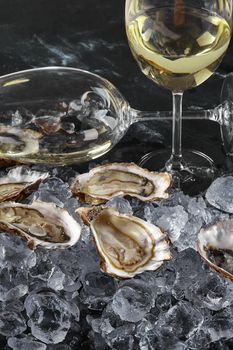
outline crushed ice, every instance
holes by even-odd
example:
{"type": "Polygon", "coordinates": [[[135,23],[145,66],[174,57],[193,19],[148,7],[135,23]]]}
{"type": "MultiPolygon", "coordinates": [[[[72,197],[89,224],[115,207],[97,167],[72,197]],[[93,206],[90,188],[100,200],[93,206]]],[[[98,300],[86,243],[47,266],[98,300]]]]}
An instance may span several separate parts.
{"type": "MultiPolygon", "coordinates": [[[[230,349],[233,343],[232,329],[233,317],[233,284],[210,270],[196,251],[196,236],[200,228],[209,224],[219,218],[231,217],[233,198],[233,177],[216,179],[207,192],[206,199],[202,197],[192,198],[178,191],[171,194],[170,199],[159,202],[146,204],[134,199],[128,200],[118,197],[109,201],[107,205],[127,214],[134,214],[159,226],[167,232],[173,244],[173,259],[165,264],[155,272],[146,272],[130,280],[118,281],[100,272],[99,261],[88,227],[83,226],[82,237],[76,246],[63,251],[48,251],[40,248],[35,251],[29,250],[20,238],[3,233],[0,236],[0,340],[1,349],[26,350],[74,350],[78,349],[161,350],[216,349],[230,349]]],[[[35,199],[56,203],[59,207],[64,207],[74,216],[74,211],[80,204],[70,193],[68,184],[76,174],[71,168],[50,170],[51,177],[25,200],[29,203],[35,199]]]]}

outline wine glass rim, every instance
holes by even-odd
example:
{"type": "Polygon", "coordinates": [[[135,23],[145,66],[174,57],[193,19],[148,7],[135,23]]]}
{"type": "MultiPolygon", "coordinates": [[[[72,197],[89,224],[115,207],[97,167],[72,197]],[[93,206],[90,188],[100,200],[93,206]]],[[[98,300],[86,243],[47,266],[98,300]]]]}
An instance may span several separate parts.
{"type": "Polygon", "coordinates": [[[44,66],[40,67],[32,68],[29,69],[17,71],[3,75],[0,76],[0,82],[5,79],[14,77],[15,76],[22,74],[34,73],[46,71],[59,71],[74,72],[79,73],[83,73],[90,77],[95,78],[99,80],[104,84],[107,86],[108,90],[112,89],[113,91],[113,96],[115,93],[116,97],[119,96],[124,103],[128,104],[128,102],[126,99],[115,85],[107,79],[95,73],[79,68],[63,66],[44,66]]]}
{"type": "Polygon", "coordinates": [[[20,74],[37,72],[42,71],[50,71],[48,70],[55,71],[63,71],[61,70],[68,71],[73,71],[87,74],[88,75],[98,78],[111,84],[115,89],[115,87],[111,82],[97,74],[91,72],[87,70],[82,69],[73,67],[57,66],[44,66],[40,67],[32,68],[29,69],[17,71],[10,73],[5,74],[0,76],[0,80],[4,78],[12,77],[12,76],[20,74]]]}

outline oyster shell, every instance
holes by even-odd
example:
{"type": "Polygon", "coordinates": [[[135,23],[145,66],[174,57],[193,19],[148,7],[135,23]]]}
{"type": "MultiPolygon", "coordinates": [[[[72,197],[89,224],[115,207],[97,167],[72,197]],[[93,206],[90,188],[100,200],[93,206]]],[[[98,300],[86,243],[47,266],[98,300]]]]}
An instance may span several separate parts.
{"type": "Polygon", "coordinates": [[[79,240],[81,231],[81,226],[66,210],[56,207],[55,204],[36,201],[31,205],[27,205],[19,203],[7,202],[0,204],[0,230],[11,233],[17,234],[28,241],[28,245],[32,250],[38,245],[42,246],[48,249],[69,247],[73,245],[79,240]]]}
{"type": "Polygon", "coordinates": [[[16,160],[6,159],[1,159],[0,157],[0,168],[4,168],[16,166],[17,164],[21,164],[20,163],[15,161],[16,160]]]}
{"type": "Polygon", "coordinates": [[[100,166],[93,169],[88,173],[80,175],[76,178],[71,186],[71,190],[73,194],[88,203],[97,204],[103,203],[116,196],[128,196],[135,197],[143,201],[151,201],[168,198],[168,194],[167,192],[171,185],[171,176],[167,173],[161,173],[151,172],[138,166],[133,163],[114,163],[111,164],[100,166]]]}
{"type": "Polygon", "coordinates": [[[77,211],[80,215],[85,223],[89,223],[95,240],[96,245],[101,261],[100,267],[103,272],[118,278],[130,278],[145,271],[156,270],[162,265],[165,260],[171,259],[168,241],[165,234],[157,227],[136,217],[120,213],[111,208],[96,207],[98,208],[78,208],[77,211]]]}
{"type": "Polygon", "coordinates": [[[208,227],[201,230],[198,235],[197,247],[200,254],[213,269],[221,274],[226,277],[233,281],[233,221],[228,219],[218,222],[208,227]]]}
{"type": "Polygon", "coordinates": [[[0,202],[12,200],[18,200],[22,199],[38,187],[40,183],[49,177],[49,173],[41,173],[36,171],[26,170],[22,167],[17,167],[10,170],[6,176],[0,178],[0,202]]]}
{"type": "Polygon", "coordinates": [[[36,154],[39,150],[39,143],[38,139],[43,135],[31,129],[21,129],[14,127],[9,127],[4,125],[0,125],[0,158],[12,159],[19,158],[29,154],[36,154]]]}

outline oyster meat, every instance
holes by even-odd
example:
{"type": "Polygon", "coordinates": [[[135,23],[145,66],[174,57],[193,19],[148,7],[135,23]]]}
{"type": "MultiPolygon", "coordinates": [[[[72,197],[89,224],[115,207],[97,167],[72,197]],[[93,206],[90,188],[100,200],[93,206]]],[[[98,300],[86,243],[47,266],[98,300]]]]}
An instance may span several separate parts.
{"type": "Polygon", "coordinates": [[[19,200],[25,197],[39,186],[40,183],[49,177],[49,173],[41,173],[36,171],[26,170],[22,167],[17,167],[10,170],[6,176],[0,178],[0,202],[12,200],[19,200]]]}
{"type": "Polygon", "coordinates": [[[167,173],[161,173],[151,172],[138,166],[133,163],[115,163],[111,164],[100,166],[93,169],[88,173],[80,175],[76,178],[71,186],[71,192],[85,202],[93,204],[99,204],[107,201],[116,196],[128,196],[135,197],[143,201],[153,201],[168,198],[168,189],[170,188],[172,180],[170,175],[167,173]]]}
{"type": "Polygon", "coordinates": [[[198,235],[197,247],[200,254],[213,269],[221,274],[226,277],[233,281],[233,220],[227,219],[218,222],[208,227],[201,230],[198,235]]]}
{"type": "Polygon", "coordinates": [[[7,202],[0,204],[0,230],[6,232],[16,234],[27,240],[29,248],[33,249],[38,245],[42,246],[48,249],[69,247],[75,244],[79,240],[81,232],[81,225],[65,210],[57,207],[53,204],[44,202],[36,201],[30,205],[26,205],[19,203],[7,202]]]}
{"type": "Polygon", "coordinates": [[[170,260],[171,256],[169,248],[169,243],[165,234],[157,227],[148,222],[142,220],[136,217],[120,213],[112,208],[95,207],[93,208],[78,208],[77,211],[80,215],[85,223],[89,223],[94,237],[95,242],[101,261],[100,267],[103,272],[118,278],[130,278],[145,271],[156,270],[162,265],[165,260],[170,260]]]}

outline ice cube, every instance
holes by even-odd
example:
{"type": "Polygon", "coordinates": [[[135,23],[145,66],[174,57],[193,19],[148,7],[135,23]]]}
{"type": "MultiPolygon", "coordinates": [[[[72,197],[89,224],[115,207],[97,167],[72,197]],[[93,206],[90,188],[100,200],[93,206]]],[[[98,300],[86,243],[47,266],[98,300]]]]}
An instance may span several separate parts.
{"type": "Polygon", "coordinates": [[[68,114],[71,114],[79,112],[83,107],[80,100],[74,100],[70,102],[69,105],[68,110],[68,114]]]}
{"type": "Polygon", "coordinates": [[[63,299],[56,294],[51,292],[39,292],[29,294],[25,301],[25,307],[27,314],[29,318],[28,325],[31,329],[32,335],[36,338],[47,344],[56,344],[61,342],[64,340],[71,325],[70,318],[71,320],[71,310],[69,304],[63,299]]]}
{"type": "Polygon", "coordinates": [[[207,329],[206,328],[202,329],[203,328],[199,329],[187,340],[186,344],[189,350],[195,350],[206,349],[206,348],[211,341],[210,335],[207,329]]]}
{"type": "Polygon", "coordinates": [[[182,341],[180,341],[176,334],[176,330],[171,327],[166,327],[156,328],[156,325],[155,328],[149,331],[146,335],[146,336],[141,339],[140,344],[140,350],[155,350],[153,349],[160,350],[186,350],[185,345],[182,341]]]}
{"type": "Polygon", "coordinates": [[[65,132],[69,134],[73,134],[75,131],[75,124],[71,122],[62,122],[61,125],[61,129],[65,131],[65,132]]]}
{"type": "Polygon", "coordinates": [[[36,256],[35,252],[31,250],[27,247],[26,242],[21,239],[21,238],[11,234],[0,233],[0,264],[1,268],[6,267],[15,267],[23,269],[25,266],[25,271],[26,271],[36,265],[36,256]]]}
{"type": "Polygon", "coordinates": [[[203,213],[204,215],[207,208],[206,204],[203,198],[202,197],[198,197],[196,198],[191,198],[188,204],[188,208],[187,208],[189,213],[194,216],[203,217],[203,213]]]}
{"type": "Polygon", "coordinates": [[[18,111],[20,110],[16,110],[15,113],[12,114],[12,126],[15,126],[16,127],[21,125],[23,120],[21,113],[18,111]]]}
{"type": "MultiPolygon", "coordinates": [[[[58,344],[54,345],[47,345],[47,350],[72,350],[74,349],[69,346],[70,345],[63,344],[58,344]]],[[[30,349],[33,350],[35,349],[30,349]]]]}
{"type": "Polygon", "coordinates": [[[169,310],[171,308],[172,304],[172,297],[171,293],[167,292],[157,296],[156,299],[156,305],[157,309],[161,311],[161,312],[165,312],[169,310]]]}
{"type": "Polygon", "coordinates": [[[183,207],[187,212],[188,208],[188,207],[191,197],[188,197],[190,196],[184,194],[183,192],[179,190],[174,190],[170,195],[168,199],[161,202],[161,205],[166,206],[173,207],[179,205],[183,207]]]}
{"type": "Polygon", "coordinates": [[[206,193],[206,198],[209,203],[213,206],[225,212],[231,213],[232,215],[233,211],[233,177],[231,176],[227,176],[225,177],[221,177],[217,179],[211,184],[206,193]]]}
{"type": "Polygon", "coordinates": [[[114,197],[113,199],[109,200],[106,204],[107,207],[111,207],[111,208],[115,209],[121,213],[131,215],[133,215],[132,207],[131,206],[129,202],[129,201],[124,198],[120,197],[114,197]]]}
{"type": "Polygon", "coordinates": [[[135,337],[139,339],[139,347],[141,350],[152,349],[153,349],[157,340],[157,332],[155,326],[156,320],[157,322],[158,317],[153,315],[152,313],[148,313],[139,323],[137,327],[137,331],[135,335],[135,337]]]}
{"type": "Polygon", "coordinates": [[[177,241],[179,238],[182,230],[185,226],[188,221],[188,215],[186,211],[184,210],[182,206],[175,206],[177,207],[162,208],[164,209],[160,211],[161,215],[157,221],[156,219],[156,224],[166,232],[172,242],[177,241]]]}
{"type": "Polygon", "coordinates": [[[79,279],[81,280],[85,279],[85,275],[90,272],[99,271],[99,258],[96,252],[93,242],[88,242],[86,245],[86,242],[79,241],[77,245],[68,249],[62,251],[56,251],[50,252],[50,257],[54,264],[58,266],[65,275],[68,276],[75,282],[79,279]]]}
{"type": "Polygon", "coordinates": [[[66,183],[71,184],[75,178],[80,174],[72,168],[72,167],[67,166],[65,167],[54,167],[53,165],[52,169],[50,169],[51,172],[53,177],[61,179],[64,183],[66,183]]]}
{"type": "Polygon", "coordinates": [[[64,202],[66,202],[68,198],[69,198],[73,195],[72,194],[69,189],[69,184],[65,183],[60,179],[55,177],[51,178],[45,183],[41,183],[37,191],[33,195],[33,200],[38,200],[48,202],[52,202],[61,207],[64,207],[64,202]]]}
{"type": "Polygon", "coordinates": [[[6,311],[2,311],[4,312],[0,312],[0,334],[4,335],[5,336],[15,336],[24,332],[27,328],[25,320],[20,312],[6,311]]]}
{"type": "Polygon", "coordinates": [[[33,337],[30,335],[23,335],[19,337],[9,337],[7,343],[10,348],[14,350],[46,350],[47,348],[48,347],[44,344],[38,341],[33,337]]]}
{"type": "Polygon", "coordinates": [[[63,289],[64,287],[65,275],[57,266],[53,271],[49,278],[48,278],[47,282],[47,286],[52,289],[58,291],[63,289]]]}
{"type": "Polygon", "coordinates": [[[132,324],[126,324],[122,326],[121,326],[116,329],[113,330],[108,336],[107,340],[107,344],[113,349],[120,350],[122,349],[133,350],[135,349],[135,342],[134,338],[132,334],[135,328],[136,327],[132,324]]]}
{"type": "Polygon", "coordinates": [[[194,283],[202,283],[206,278],[206,272],[204,268],[202,260],[199,254],[193,249],[189,248],[181,252],[177,257],[175,261],[173,261],[173,267],[176,272],[176,279],[173,288],[172,292],[174,296],[177,300],[183,299],[185,295],[189,294],[190,290],[192,290],[194,283]]]}
{"type": "Polygon", "coordinates": [[[222,309],[230,305],[233,301],[232,286],[231,282],[226,281],[220,276],[208,269],[207,266],[206,273],[206,277],[200,280],[197,279],[195,283],[187,289],[185,295],[187,299],[194,303],[197,307],[205,308],[210,310],[217,311],[222,309]]]}
{"type": "Polygon", "coordinates": [[[110,300],[116,290],[117,284],[112,277],[107,276],[100,272],[91,272],[86,275],[83,281],[83,287],[80,294],[81,301],[90,309],[95,310],[102,310],[110,300]]]}
{"type": "Polygon", "coordinates": [[[111,301],[107,306],[102,314],[100,321],[99,328],[102,336],[110,347],[110,348],[122,350],[120,349],[134,349],[135,342],[133,337],[135,330],[135,324],[126,322],[121,320],[119,316],[115,314],[112,307],[111,301]]]}
{"type": "Polygon", "coordinates": [[[189,302],[184,301],[180,301],[179,303],[174,306],[165,314],[161,316],[155,327],[172,329],[177,337],[181,340],[189,337],[193,333],[200,327],[204,320],[202,313],[197,309],[192,306],[189,302]]]}
{"type": "Polygon", "coordinates": [[[100,350],[108,350],[109,348],[106,343],[102,336],[99,334],[92,331],[90,333],[89,331],[88,337],[90,340],[92,346],[91,349],[100,350]]]}
{"type": "Polygon", "coordinates": [[[36,252],[36,265],[31,268],[29,272],[29,275],[32,281],[33,280],[38,279],[43,281],[47,281],[53,273],[55,268],[55,267],[46,250],[39,248],[36,252]]]}
{"type": "Polygon", "coordinates": [[[19,299],[25,295],[27,294],[28,290],[27,272],[16,268],[16,267],[7,267],[0,270],[0,301],[9,301],[17,299],[19,299]]]}
{"type": "Polygon", "coordinates": [[[147,333],[142,334],[140,338],[139,339],[139,346],[140,350],[147,350],[160,349],[157,347],[158,337],[159,337],[158,334],[155,329],[151,329],[146,332],[147,333]],[[156,349],[155,347],[156,345],[156,349]]]}
{"type": "Polygon", "coordinates": [[[218,312],[211,318],[206,322],[206,326],[212,342],[215,342],[224,338],[225,339],[231,339],[232,337],[232,328],[233,314],[233,310],[232,306],[230,306],[218,312]]]}
{"type": "Polygon", "coordinates": [[[203,221],[201,220],[203,219],[198,216],[192,216],[194,217],[189,217],[188,221],[184,227],[180,236],[178,240],[174,242],[174,246],[180,251],[190,248],[196,249],[197,236],[199,232],[203,226],[203,221]]]}
{"type": "Polygon", "coordinates": [[[178,205],[178,206],[171,207],[161,206],[157,208],[156,208],[151,205],[146,207],[147,211],[145,214],[147,219],[154,224],[158,226],[166,232],[172,242],[177,241],[183,229],[188,221],[188,215],[187,213],[182,206],[178,205]]]}
{"type": "Polygon", "coordinates": [[[0,305],[0,311],[16,312],[22,312],[24,309],[24,305],[22,301],[18,299],[14,299],[13,301],[1,302],[0,305]]]}
{"type": "Polygon", "coordinates": [[[149,289],[147,284],[140,281],[132,280],[124,284],[119,288],[113,297],[112,306],[113,310],[121,319],[121,320],[135,323],[141,320],[146,314],[153,307],[154,303],[154,299],[152,291],[149,289]]]}

